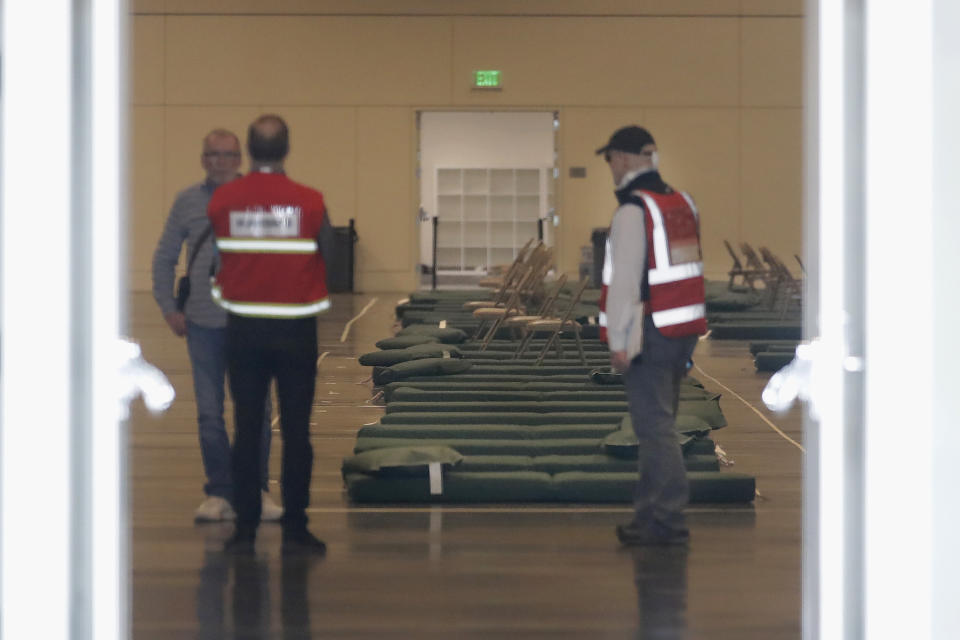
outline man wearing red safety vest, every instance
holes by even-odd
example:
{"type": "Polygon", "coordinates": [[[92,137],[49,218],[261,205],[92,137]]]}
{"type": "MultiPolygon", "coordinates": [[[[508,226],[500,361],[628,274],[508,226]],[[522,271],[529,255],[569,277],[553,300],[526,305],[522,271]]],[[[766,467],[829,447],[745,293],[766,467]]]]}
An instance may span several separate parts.
{"type": "Polygon", "coordinates": [[[699,335],[706,333],[703,272],[697,211],[690,196],[665,184],[657,169],[657,147],[651,134],[645,128],[630,126],[617,130],[606,145],[597,150],[609,164],[620,205],[614,215],[608,240],[604,266],[600,326],[605,327],[613,368],[623,373],[632,425],[639,441],[640,475],[635,493],[635,516],[629,524],[617,526],[617,536],[623,544],[686,544],[689,538],[683,511],[689,499],[685,466],[674,426],[678,408],[680,380],[685,375],[699,335]]]}
{"type": "Polygon", "coordinates": [[[325,545],[308,531],[306,511],[313,460],[308,426],[314,398],[317,356],[317,314],[329,308],[326,285],[326,268],[334,248],[333,232],[321,193],[287,178],[282,167],[289,148],[288,128],[280,116],[263,115],[249,126],[247,145],[252,163],[249,174],[217,189],[207,207],[221,264],[212,292],[213,299],[227,311],[227,358],[231,392],[235,409],[235,435],[233,455],[234,500],[237,514],[236,531],[224,546],[229,553],[253,554],[257,525],[260,519],[259,474],[260,425],[270,381],[276,377],[282,438],[283,553],[325,553],[325,545]]]}

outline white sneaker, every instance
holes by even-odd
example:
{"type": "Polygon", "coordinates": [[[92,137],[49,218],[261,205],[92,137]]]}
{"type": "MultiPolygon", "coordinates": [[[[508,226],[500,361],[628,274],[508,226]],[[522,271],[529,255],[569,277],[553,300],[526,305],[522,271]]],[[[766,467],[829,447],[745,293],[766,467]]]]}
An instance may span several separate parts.
{"type": "Polygon", "coordinates": [[[236,520],[236,516],[235,512],[230,504],[226,499],[216,496],[210,496],[195,510],[195,522],[211,522],[236,520]]]}
{"type": "Polygon", "coordinates": [[[276,504],[268,492],[262,490],[261,495],[261,521],[276,521],[280,520],[284,512],[282,507],[276,504]]]}

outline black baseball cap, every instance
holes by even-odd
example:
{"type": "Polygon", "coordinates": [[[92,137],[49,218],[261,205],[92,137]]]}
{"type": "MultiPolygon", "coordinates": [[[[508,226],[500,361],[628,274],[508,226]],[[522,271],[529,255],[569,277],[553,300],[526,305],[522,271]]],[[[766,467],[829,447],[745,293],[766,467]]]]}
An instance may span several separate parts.
{"type": "Polygon", "coordinates": [[[606,145],[596,150],[597,155],[603,154],[612,150],[635,154],[640,154],[645,146],[655,143],[653,137],[645,128],[633,125],[618,129],[610,138],[606,145]]]}

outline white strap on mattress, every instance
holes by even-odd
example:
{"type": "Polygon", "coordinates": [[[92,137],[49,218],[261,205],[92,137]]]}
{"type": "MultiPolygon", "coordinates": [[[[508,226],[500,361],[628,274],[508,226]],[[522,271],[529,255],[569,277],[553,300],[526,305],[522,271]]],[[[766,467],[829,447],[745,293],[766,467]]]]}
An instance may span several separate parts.
{"type": "Polygon", "coordinates": [[[431,495],[442,495],[442,470],[441,463],[437,462],[433,462],[428,465],[429,472],[430,492],[431,495]]]}

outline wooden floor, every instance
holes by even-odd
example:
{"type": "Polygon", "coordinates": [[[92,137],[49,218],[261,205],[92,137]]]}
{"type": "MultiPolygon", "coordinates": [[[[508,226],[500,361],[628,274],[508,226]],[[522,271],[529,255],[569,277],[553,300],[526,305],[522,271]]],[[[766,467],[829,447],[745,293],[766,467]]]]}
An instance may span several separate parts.
{"type": "MultiPolygon", "coordinates": [[[[357,364],[356,355],[374,350],[373,342],[390,334],[397,295],[335,295],[333,310],[321,318],[321,361],[312,427],[315,461],[309,514],[313,531],[328,543],[328,557],[310,562],[281,559],[278,526],[262,525],[255,560],[232,560],[218,552],[232,525],[192,523],[193,511],[204,497],[191,376],[184,342],[169,332],[148,293],[131,295],[129,334],[140,342],[146,358],[167,373],[179,396],[167,413],[152,417],[138,404],[131,419],[129,472],[132,497],[133,637],[139,640],[170,638],[602,638],[780,639],[800,637],[801,575],[801,451],[777,433],[749,406],[718,386],[720,382],[758,409],[766,376],[755,373],[746,343],[702,341],[695,356],[698,376],[708,387],[724,394],[721,404],[730,425],[714,435],[740,472],[755,474],[760,495],[752,507],[698,507],[689,509],[692,540],[689,551],[621,549],[614,536],[614,524],[630,519],[630,507],[590,506],[351,507],[345,496],[339,472],[341,458],[350,453],[359,426],[377,420],[383,409],[364,404],[370,397],[369,370],[357,364]],[[344,332],[347,324],[371,302],[369,309],[344,332]]],[[[788,436],[801,443],[800,413],[776,416],[759,409],[788,436]]],[[[271,460],[271,484],[279,477],[280,439],[276,430],[271,460]]]]}

